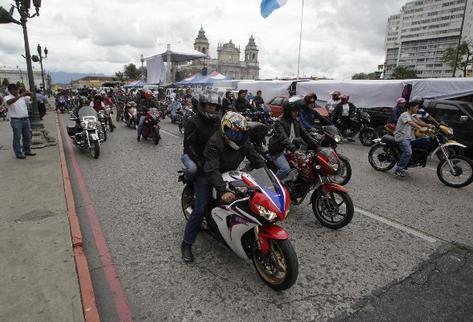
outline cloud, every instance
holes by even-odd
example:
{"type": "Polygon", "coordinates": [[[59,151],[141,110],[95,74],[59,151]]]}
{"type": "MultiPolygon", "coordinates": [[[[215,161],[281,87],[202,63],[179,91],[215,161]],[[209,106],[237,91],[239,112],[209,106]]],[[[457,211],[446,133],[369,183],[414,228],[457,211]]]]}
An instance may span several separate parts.
{"type": "MultiPolygon", "coordinates": [[[[43,2],[40,16],[31,20],[28,24],[31,48],[38,42],[50,49],[50,56],[45,62],[45,69],[82,72],[98,72],[112,74],[130,62],[138,64],[140,55],[150,56],[164,51],[168,43],[191,48],[202,23],[210,43],[210,54],[216,58],[217,44],[231,40],[241,47],[242,53],[250,35],[254,35],[259,48],[260,74],[261,78],[292,76],[296,75],[300,25],[300,1],[291,1],[264,20],[259,13],[259,0],[241,0],[237,2],[225,0],[189,0],[185,1],[167,0],[142,0],[138,2],[125,0],[92,0],[72,1],[51,0],[43,2]]],[[[355,2],[346,0],[305,1],[301,63],[301,72],[305,75],[314,75],[338,78],[348,78],[356,72],[372,72],[384,59],[384,34],[388,16],[399,12],[404,1],[359,0],[355,2]]],[[[24,66],[22,35],[19,26],[3,25],[0,31],[0,53],[3,64],[13,67],[17,65],[24,66]]]]}

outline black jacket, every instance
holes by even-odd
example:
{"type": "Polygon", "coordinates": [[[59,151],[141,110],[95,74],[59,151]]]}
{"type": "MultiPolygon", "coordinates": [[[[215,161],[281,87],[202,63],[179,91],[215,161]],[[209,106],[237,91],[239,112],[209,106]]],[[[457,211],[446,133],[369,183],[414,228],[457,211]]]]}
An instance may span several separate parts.
{"type": "Polygon", "coordinates": [[[184,130],[184,153],[189,155],[190,158],[196,163],[199,168],[202,168],[203,160],[203,152],[208,141],[213,134],[219,129],[220,121],[218,117],[212,120],[204,117],[201,113],[197,113],[188,120],[184,130]]]}
{"type": "Polygon", "coordinates": [[[157,104],[155,100],[153,99],[149,101],[144,98],[142,98],[139,102],[138,107],[137,105],[137,110],[140,114],[144,114],[151,108],[157,108],[157,104]]]}
{"type": "Polygon", "coordinates": [[[273,134],[269,140],[268,152],[275,154],[283,152],[287,148],[293,144],[289,140],[291,125],[292,122],[294,125],[295,138],[301,138],[309,146],[314,144],[315,142],[308,132],[301,126],[299,121],[290,119],[283,116],[280,116],[275,122],[274,127],[273,134]]]}
{"type": "MultiPolygon", "coordinates": [[[[343,109],[343,104],[340,102],[335,108],[333,112],[333,120],[335,121],[342,117],[343,109]]],[[[357,110],[356,106],[349,102],[348,101],[349,109],[349,116],[357,115],[356,114],[356,110],[357,110]]]]}
{"type": "Polygon", "coordinates": [[[240,97],[236,99],[235,104],[235,110],[240,113],[242,113],[246,111],[248,109],[253,109],[246,99],[240,97]]]}
{"type": "Polygon", "coordinates": [[[222,112],[223,114],[229,111],[233,110],[233,101],[230,99],[226,97],[224,97],[222,101],[222,112]]]}
{"type": "Polygon", "coordinates": [[[258,154],[248,139],[246,144],[237,151],[226,144],[220,132],[216,132],[210,139],[204,151],[204,172],[209,182],[217,191],[219,195],[221,195],[226,192],[226,184],[222,177],[222,173],[238,169],[245,156],[250,162],[252,168],[260,168],[264,166],[264,159],[258,154]]]}

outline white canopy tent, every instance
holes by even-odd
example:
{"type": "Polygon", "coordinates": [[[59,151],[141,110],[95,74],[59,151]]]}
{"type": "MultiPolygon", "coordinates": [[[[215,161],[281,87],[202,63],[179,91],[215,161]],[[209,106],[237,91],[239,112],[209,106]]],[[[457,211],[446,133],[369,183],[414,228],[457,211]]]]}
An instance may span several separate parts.
{"type": "Polygon", "coordinates": [[[262,90],[262,96],[265,102],[267,102],[276,96],[288,96],[288,89],[294,81],[290,80],[289,81],[283,80],[262,81],[245,80],[238,82],[237,89],[245,89],[255,95],[258,90],[262,90]]]}
{"type": "Polygon", "coordinates": [[[448,99],[465,96],[473,95],[473,78],[443,78],[441,79],[429,79],[415,80],[409,81],[413,86],[411,97],[416,96],[421,96],[427,99],[448,99]]]}

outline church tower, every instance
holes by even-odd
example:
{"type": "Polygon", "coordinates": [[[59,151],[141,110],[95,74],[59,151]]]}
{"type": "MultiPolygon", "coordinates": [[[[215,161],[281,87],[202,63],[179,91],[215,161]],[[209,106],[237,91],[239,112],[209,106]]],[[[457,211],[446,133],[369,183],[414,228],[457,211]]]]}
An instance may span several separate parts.
{"type": "Polygon", "coordinates": [[[252,34],[251,37],[250,36],[249,41],[245,48],[245,62],[248,63],[254,64],[258,64],[258,48],[255,43],[255,40],[252,34]]]}
{"type": "Polygon", "coordinates": [[[206,36],[205,37],[205,32],[202,26],[201,27],[197,37],[195,40],[194,45],[194,49],[208,56],[209,56],[209,42],[206,36]]]}

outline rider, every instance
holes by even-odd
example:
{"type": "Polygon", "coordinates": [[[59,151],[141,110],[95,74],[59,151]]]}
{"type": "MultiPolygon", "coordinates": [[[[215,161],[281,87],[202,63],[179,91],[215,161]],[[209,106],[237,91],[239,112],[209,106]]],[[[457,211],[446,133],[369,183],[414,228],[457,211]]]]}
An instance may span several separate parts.
{"type": "Polygon", "coordinates": [[[425,109],[423,103],[424,105],[424,100],[421,96],[416,96],[411,99],[411,101],[418,102],[420,105],[418,112],[414,115],[413,116],[418,123],[422,126],[429,126],[427,122],[431,122],[434,126],[438,126],[439,124],[425,109]]]}
{"type": "Polygon", "coordinates": [[[140,100],[137,110],[138,110],[139,120],[137,132],[137,141],[140,141],[143,130],[145,119],[146,114],[150,108],[157,108],[156,102],[155,102],[153,94],[150,90],[146,90],[143,94],[143,99],[140,100]]]}
{"type": "Polygon", "coordinates": [[[245,117],[238,113],[232,112],[227,112],[223,117],[220,126],[220,131],[218,131],[210,138],[204,151],[204,164],[203,169],[204,175],[200,176],[200,181],[198,185],[196,181],[196,200],[194,206],[196,214],[191,216],[187,225],[185,233],[184,240],[181,245],[182,257],[184,261],[189,262],[193,261],[192,246],[200,227],[201,222],[208,204],[211,198],[211,191],[213,186],[216,190],[218,195],[217,199],[227,204],[232,202],[237,198],[234,194],[228,190],[227,186],[222,177],[222,173],[238,169],[245,156],[250,162],[251,167],[256,168],[264,167],[264,161],[258,154],[248,139],[248,126],[245,117]]]}
{"type": "Polygon", "coordinates": [[[326,107],[327,111],[331,116],[335,108],[339,103],[341,94],[340,91],[332,91],[331,93],[330,91],[331,99],[327,102],[326,107]]]}
{"type": "Polygon", "coordinates": [[[190,118],[187,122],[184,131],[184,153],[181,158],[181,160],[185,167],[185,174],[186,180],[193,181],[199,170],[202,170],[203,162],[203,152],[208,140],[217,131],[220,124],[220,120],[217,115],[218,106],[218,98],[211,95],[206,96],[202,95],[199,99],[199,109],[198,113],[190,118]]]}
{"type": "Polygon", "coordinates": [[[242,89],[238,91],[238,96],[235,102],[235,108],[236,112],[242,113],[246,111],[248,109],[252,109],[251,105],[249,103],[246,98],[246,91],[242,89]]]}
{"type": "Polygon", "coordinates": [[[426,131],[426,128],[422,127],[414,120],[413,115],[417,113],[421,103],[417,101],[411,101],[408,105],[407,111],[401,114],[397,122],[394,137],[400,148],[402,153],[398,162],[395,172],[396,176],[405,177],[407,166],[412,155],[412,147],[425,146],[425,138],[415,139],[415,133],[414,129],[418,129],[422,131],[426,131]]]}
{"type": "Polygon", "coordinates": [[[315,109],[317,97],[315,93],[311,93],[307,95],[303,99],[293,103],[298,105],[300,109],[300,121],[304,128],[309,131],[316,126],[315,121],[317,118],[322,126],[329,126],[333,125],[331,121],[324,117],[319,114],[315,109]]]}
{"type": "Polygon", "coordinates": [[[301,144],[305,144],[309,146],[315,144],[315,142],[301,124],[298,120],[298,116],[300,109],[300,105],[297,101],[293,103],[286,102],[283,107],[283,114],[275,121],[273,134],[269,140],[268,150],[271,158],[278,169],[276,174],[279,179],[284,179],[289,173],[291,169],[284,153],[285,150],[294,151],[296,150],[296,143],[301,144]]]}
{"type": "MultiPolygon", "coordinates": [[[[345,95],[340,95],[340,102],[335,108],[333,114],[333,120],[339,129],[342,134],[351,127],[351,118],[356,114],[357,110],[356,106],[349,101],[349,96],[345,95]]],[[[350,141],[355,141],[351,136],[347,139],[350,141]]]]}
{"type": "Polygon", "coordinates": [[[405,98],[401,97],[396,100],[396,105],[392,110],[387,122],[389,124],[396,124],[401,114],[406,111],[406,106],[407,102],[405,98]]]}
{"type": "Polygon", "coordinates": [[[225,96],[222,101],[222,115],[229,111],[232,111],[234,107],[233,93],[231,91],[227,91],[225,94],[225,96]]]}
{"type": "Polygon", "coordinates": [[[256,95],[253,99],[252,102],[253,107],[256,109],[260,108],[261,106],[265,104],[264,101],[264,99],[262,97],[262,92],[261,90],[257,90],[256,95]]]}
{"type": "MultiPolygon", "coordinates": [[[[93,107],[97,113],[101,110],[103,110],[106,112],[105,105],[103,101],[103,96],[99,94],[96,94],[90,104],[90,107],[93,107]]],[[[108,113],[105,113],[106,117],[107,118],[112,132],[115,127],[115,125],[114,125],[111,117],[108,113]]]]}

